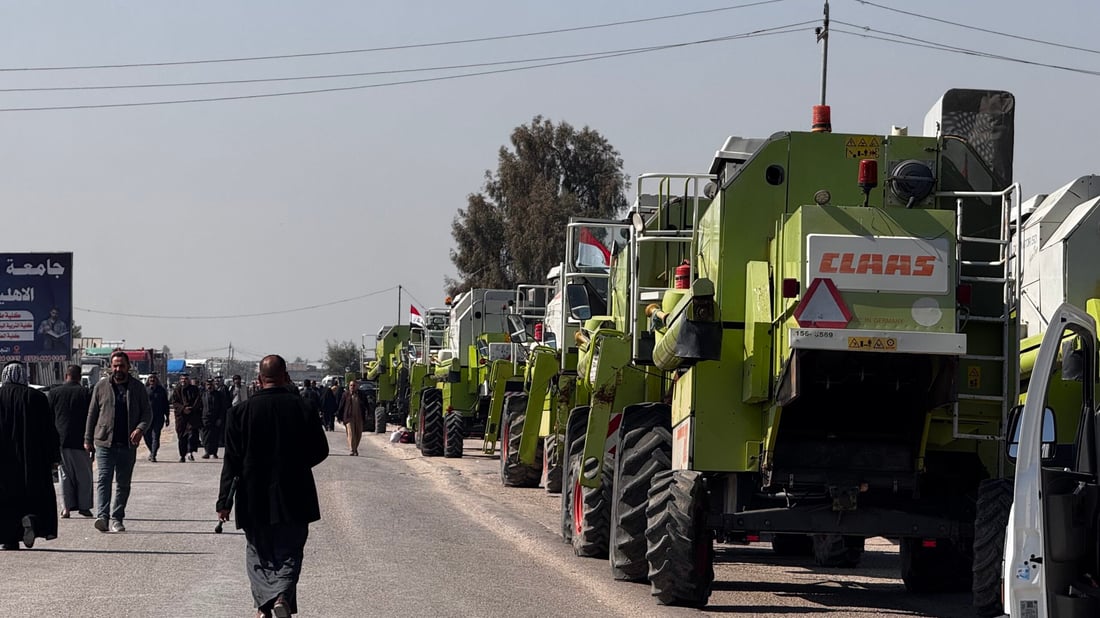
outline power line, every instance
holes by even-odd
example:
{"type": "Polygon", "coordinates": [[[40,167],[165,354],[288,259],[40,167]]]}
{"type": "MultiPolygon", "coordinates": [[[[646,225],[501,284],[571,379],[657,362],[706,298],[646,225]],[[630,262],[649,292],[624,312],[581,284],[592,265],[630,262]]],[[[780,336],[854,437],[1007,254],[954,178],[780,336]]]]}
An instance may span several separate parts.
{"type": "Polygon", "coordinates": [[[1,72],[51,71],[154,67],[241,62],[328,56],[365,53],[446,46],[523,38],[590,30],[667,20],[729,11],[776,3],[784,0],[759,0],[759,1],[716,8],[651,17],[556,29],[472,38],[368,48],[285,54],[177,61],[167,61],[115,64],[0,68],[1,72]]]}
{"type": "Polygon", "coordinates": [[[979,27],[930,16],[882,5],[866,0],[855,0],[856,2],[883,10],[906,15],[926,20],[989,34],[1061,48],[1095,54],[1100,54],[1100,50],[1092,49],[1070,45],[1014,34],[979,27]]]}
{"type": "MultiPolygon", "coordinates": [[[[614,54],[640,53],[665,49],[669,46],[658,45],[653,46],[619,49],[520,59],[425,67],[331,74],[289,76],[283,77],[227,80],[99,85],[40,87],[0,88],[0,93],[107,90],[226,85],[236,85],[257,83],[346,78],[475,68],[551,61],[581,58],[592,58],[614,54]]],[[[817,21],[808,21],[795,25],[806,25],[817,21]]]]}
{"type": "Polygon", "coordinates": [[[1047,63],[949,45],[901,34],[849,23],[834,19],[833,22],[860,29],[864,32],[855,32],[837,28],[831,28],[832,32],[898,44],[984,58],[1053,69],[1092,76],[1100,76],[1100,71],[1047,63]],[[878,33],[885,36],[876,36],[868,32],[878,33]]]}
{"type": "Polygon", "coordinates": [[[543,63],[526,66],[407,80],[350,86],[322,88],[307,90],[227,96],[121,103],[0,108],[0,112],[19,112],[122,108],[261,99],[371,89],[460,79],[581,63],[705,44],[807,31],[810,28],[798,28],[818,21],[814,20],[789,25],[763,29],[740,34],[664,45],[575,59],[543,63]]]}
{"type": "Polygon", "coordinates": [[[197,316],[193,315],[173,315],[139,314],[107,311],[73,306],[74,309],[89,313],[125,317],[152,319],[195,320],[228,319],[245,318],[287,314],[331,306],[363,299],[395,290],[396,286],[367,293],[362,295],[306,306],[288,309],[242,314],[197,316]]]}

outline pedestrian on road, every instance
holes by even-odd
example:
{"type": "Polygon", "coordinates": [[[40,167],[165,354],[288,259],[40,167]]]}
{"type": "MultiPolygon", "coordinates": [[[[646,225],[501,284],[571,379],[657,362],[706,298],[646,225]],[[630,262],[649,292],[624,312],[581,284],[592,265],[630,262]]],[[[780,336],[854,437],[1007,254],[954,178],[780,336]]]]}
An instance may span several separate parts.
{"type": "Polygon", "coordinates": [[[232,377],[232,383],[229,388],[230,406],[236,405],[248,399],[249,395],[249,389],[242,384],[242,376],[238,374],[233,376],[232,377]]]}
{"type": "Polygon", "coordinates": [[[340,404],[335,385],[327,388],[322,389],[320,406],[322,414],[322,424],[327,431],[334,431],[335,420],[340,404]]]}
{"type": "Polygon", "coordinates": [[[190,382],[190,377],[185,374],[180,377],[178,387],[173,391],[171,403],[173,410],[178,444],[179,462],[183,464],[187,459],[194,460],[193,453],[198,449],[198,432],[202,408],[201,392],[198,387],[190,382]]]}
{"type": "Polygon", "coordinates": [[[206,384],[206,389],[202,396],[202,429],[201,434],[204,450],[203,459],[218,458],[218,451],[221,446],[224,432],[225,415],[229,407],[226,392],[218,387],[216,379],[207,379],[206,384]]]}
{"type": "Polygon", "coordinates": [[[86,517],[92,517],[93,495],[92,462],[83,441],[91,395],[91,391],[81,384],[81,367],[71,364],[67,369],[64,384],[51,389],[48,394],[48,400],[54,414],[56,428],[60,441],[60,465],[59,478],[62,491],[63,506],[60,516],[68,519],[73,510],[86,517]]]}
{"type": "Polygon", "coordinates": [[[9,362],[0,373],[0,546],[5,550],[17,550],[21,540],[28,549],[33,546],[36,538],[55,539],[58,527],[56,498],[53,487],[52,468],[60,463],[60,451],[57,431],[51,419],[50,405],[45,395],[29,386],[25,367],[19,362],[9,362]]]}
{"type": "Polygon", "coordinates": [[[341,417],[345,427],[350,456],[358,456],[358,446],[361,440],[365,422],[365,400],[359,396],[357,381],[353,380],[349,383],[340,405],[341,417]]]}
{"type": "Polygon", "coordinates": [[[159,382],[159,377],[157,373],[153,373],[148,376],[146,386],[152,415],[149,429],[144,435],[144,441],[150,453],[147,459],[151,462],[155,462],[159,450],[162,428],[168,426],[169,396],[167,391],[159,382]]]}
{"type": "Polygon", "coordinates": [[[301,397],[291,394],[286,387],[289,380],[285,359],[271,354],[260,362],[262,390],[229,411],[225,433],[226,447],[216,508],[221,521],[228,521],[231,492],[235,491],[236,527],[245,531],[246,565],[258,618],[286,618],[297,612],[296,586],[300,576],[309,523],[320,520],[318,496],[311,469],[328,457],[328,445],[318,417],[301,397]]]}
{"type": "Polygon", "coordinates": [[[320,395],[314,386],[312,381],[307,379],[308,380],[303,380],[303,387],[301,393],[301,395],[311,410],[321,418],[320,403],[320,395]]]}
{"type": "Polygon", "coordinates": [[[151,422],[150,402],[145,387],[131,375],[129,356],[117,349],[110,357],[111,377],[100,381],[93,388],[85,433],[85,449],[95,453],[97,474],[96,495],[97,517],[94,527],[101,532],[108,531],[108,514],[111,532],[123,532],[126,506],[130,492],[137,447],[151,422]],[[113,507],[111,501],[112,478],[115,486],[113,507]]]}

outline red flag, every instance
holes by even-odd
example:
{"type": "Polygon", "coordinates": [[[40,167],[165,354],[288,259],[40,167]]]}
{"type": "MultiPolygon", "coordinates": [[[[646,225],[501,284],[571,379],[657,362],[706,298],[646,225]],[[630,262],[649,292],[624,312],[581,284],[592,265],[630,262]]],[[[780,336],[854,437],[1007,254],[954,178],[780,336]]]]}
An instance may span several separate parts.
{"type": "Polygon", "coordinates": [[[416,307],[410,304],[410,324],[423,327],[425,324],[423,317],[416,307]]]}

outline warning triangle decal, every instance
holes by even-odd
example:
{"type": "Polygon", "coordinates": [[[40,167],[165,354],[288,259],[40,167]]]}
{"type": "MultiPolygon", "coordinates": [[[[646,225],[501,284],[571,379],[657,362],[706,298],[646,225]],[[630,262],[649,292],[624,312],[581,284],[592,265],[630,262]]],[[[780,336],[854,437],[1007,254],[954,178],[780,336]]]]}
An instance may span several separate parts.
{"type": "Polygon", "coordinates": [[[832,280],[823,278],[815,278],[812,282],[796,308],[793,315],[801,327],[810,328],[845,328],[852,318],[851,314],[832,280]]]}

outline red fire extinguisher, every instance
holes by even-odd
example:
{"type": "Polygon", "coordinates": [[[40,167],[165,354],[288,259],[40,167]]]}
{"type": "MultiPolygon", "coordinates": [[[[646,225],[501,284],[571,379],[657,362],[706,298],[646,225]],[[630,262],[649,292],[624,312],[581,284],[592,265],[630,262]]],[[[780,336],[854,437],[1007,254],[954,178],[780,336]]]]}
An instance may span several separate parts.
{"type": "Polygon", "coordinates": [[[690,263],[686,258],[681,264],[675,268],[674,285],[675,289],[688,289],[690,281],[689,282],[691,268],[690,263]]]}

